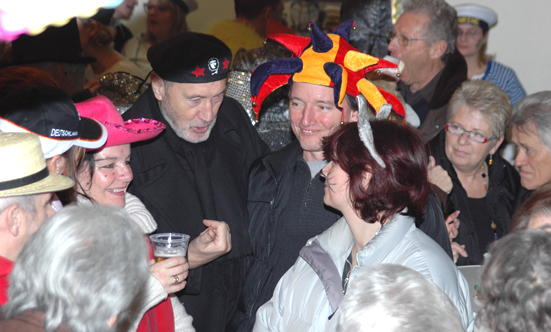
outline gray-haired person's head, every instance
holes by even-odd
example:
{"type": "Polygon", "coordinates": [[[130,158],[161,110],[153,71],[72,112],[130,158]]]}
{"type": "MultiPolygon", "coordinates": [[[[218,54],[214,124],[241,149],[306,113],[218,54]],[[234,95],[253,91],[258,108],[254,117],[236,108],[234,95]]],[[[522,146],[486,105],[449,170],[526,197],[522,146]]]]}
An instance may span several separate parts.
{"type": "Polygon", "coordinates": [[[540,227],[546,224],[551,225],[547,220],[551,220],[551,182],[543,185],[533,192],[522,204],[515,213],[510,224],[510,229],[513,231],[518,231],[540,227]]]}
{"type": "Polygon", "coordinates": [[[526,96],[516,103],[513,109],[513,115],[509,124],[511,128],[516,127],[521,131],[530,130],[530,126],[534,126],[537,130],[537,133],[540,140],[551,151],[551,91],[542,91],[526,96]]]}
{"type": "Polygon", "coordinates": [[[0,214],[6,209],[14,204],[18,204],[23,210],[31,213],[36,211],[36,205],[35,203],[37,195],[23,195],[19,196],[0,197],[0,214]]]}
{"type": "Polygon", "coordinates": [[[506,127],[512,113],[512,104],[507,93],[498,87],[492,82],[480,80],[472,80],[464,82],[455,92],[450,100],[447,115],[447,123],[451,120],[459,107],[468,107],[470,110],[478,112],[487,120],[491,127],[492,135],[498,137],[504,135],[506,127]]]}
{"type": "Polygon", "coordinates": [[[455,46],[457,35],[457,13],[455,9],[443,0],[405,0],[402,7],[404,12],[409,12],[417,14],[421,13],[425,14],[429,17],[429,21],[425,26],[422,31],[424,37],[435,41],[440,40],[446,41],[447,47],[442,59],[445,61],[449,55],[455,51],[455,46]]]}
{"type": "Polygon", "coordinates": [[[485,265],[482,277],[482,290],[484,297],[483,307],[477,316],[476,327],[496,332],[551,331],[551,233],[541,229],[529,229],[509,234],[493,244],[490,249],[490,258],[485,265]]]}
{"type": "Polygon", "coordinates": [[[449,298],[435,285],[419,273],[405,266],[388,264],[363,268],[355,278],[350,281],[350,285],[339,309],[340,313],[338,320],[337,332],[400,332],[404,331],[415,332],[437,331],[442,332],[458,332],[466,330],[462,324],[460,314],[449,298]]]}
{"type": "Polygon", "coordinates": [[[5,318],[11,318],[27,310],[35,310],[45,313],[45,331],[55,331],[62,322],[74,332],[105,331],[115,330],[109,324],[110,318],[123,314],[144,284],[149,272],[147,261],[148,247],[139,229],[130,219],[114,208],[95,206],[71,206],[63,209],[46,222],[26,244],[16,262],[10,278],[9,301],[2,310],[5,318]]]}

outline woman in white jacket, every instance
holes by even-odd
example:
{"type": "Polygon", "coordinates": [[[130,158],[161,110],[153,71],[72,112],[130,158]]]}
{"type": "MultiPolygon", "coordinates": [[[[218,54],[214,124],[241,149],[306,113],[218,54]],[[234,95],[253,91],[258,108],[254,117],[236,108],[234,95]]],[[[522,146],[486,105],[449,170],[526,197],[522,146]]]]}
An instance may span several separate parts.
{"type": "Polygon", "coordinates": [[[429,190],[427,179],[428,156],[421,138],[412,128],[386,120],[369,120],[361,109],[359,122],[345,125],[332,135],[324,140],[324,151],[329,163],[322,171],[326,179],[324,203],[342,212],[343,217],[325,232],[309,240],[302,250],[296,263],[280,280],[274,292],[273,298],[258,310],[254,331],[335,331],[339,305],[349,284],[353,282],[358,269],[384,263],[406,266],[420,273],[437,286],[451,299],[460,314],[465,330],[473,331],[473,317],[467,283],[450,258],[437,243],[416,228],[415,222],[422,220],[424,204],[429,190]]]}

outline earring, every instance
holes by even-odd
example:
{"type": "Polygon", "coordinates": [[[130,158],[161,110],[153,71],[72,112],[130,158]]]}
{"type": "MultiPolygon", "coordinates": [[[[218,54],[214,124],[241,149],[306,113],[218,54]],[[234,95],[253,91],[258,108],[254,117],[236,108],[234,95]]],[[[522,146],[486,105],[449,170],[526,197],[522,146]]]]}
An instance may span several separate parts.
{"type": "Polygon", "coordinates": [[[492,165],[493,163],[493,155],[490,155],[489,165],[492,165]]]}
{"type": "Polygon", "coordinates": [[[341,111],[341,119],[340,124],[343,125],[344,123],[344,111],[341,111]]]}

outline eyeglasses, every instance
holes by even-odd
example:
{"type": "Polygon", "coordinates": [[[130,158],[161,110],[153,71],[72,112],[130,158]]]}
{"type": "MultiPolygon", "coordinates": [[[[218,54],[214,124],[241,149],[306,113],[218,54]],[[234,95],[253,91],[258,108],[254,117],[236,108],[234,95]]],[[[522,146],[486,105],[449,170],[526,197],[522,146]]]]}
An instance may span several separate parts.
{"type": "Polygon", "coordinates": [[[458,29],[457,33],[458,37],[460,37],[464,35],[468,38],[473,39],[478,37],[482,35],[481,34],[480,31],[474,30],[469,30],[465,32],[462,30],[458,29]]]}
{"type": "Polygon", "coordinates": [[[399,45],[402,46],[408,46],[411,40],[412,41],[417,41],[421,40],[426,41],[431,41],[435,39],[419,39],[409,38],[403,35],[399,34],[398,34],[394,31],[392,31],[387,33],[387,39],[389,44],[394,38],[396,38],[399,45]]]}
{"type": "Polygon", "coordinates": [[[171,9],[167,6],[156,5],[152,5],[149,3],[144,3],[144,9],[146,13],[150,10],[151,10],[155,9],[157,13],[162,13],[170,10],[171,9]]]}
{"type": "Polygon", "coordinates": [[[459,125],[447,124],[445,128],[447,132],[448,132],[453,135],[458,136],[462,136],[466,132],[467,136],[471,141],[479,143],[485,143],[491,140],[493,140],[497,138],[496,136],[489,137],[476,131],[468,131],[459,125]]]}

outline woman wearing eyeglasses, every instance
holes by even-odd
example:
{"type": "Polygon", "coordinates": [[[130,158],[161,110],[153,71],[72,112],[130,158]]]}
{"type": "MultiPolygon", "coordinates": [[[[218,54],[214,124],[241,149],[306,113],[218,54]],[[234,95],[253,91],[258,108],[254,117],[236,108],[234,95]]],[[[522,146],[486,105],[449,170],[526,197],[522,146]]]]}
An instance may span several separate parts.
{"type": "Polygon", "coordinates": [[[477,5],[469,4],[455,6],[458,17],[458,34],[456,42],[456,47],[466,60],[468,68],[468,79],[480,79],[492,82],[507,93],[513,105],[519,100],[527,94],[512,69],[492,60],[486,53],[486,49],[489,29],[497,23],[498,18],[496,13],[492,9],[477,5]]]}
{"type": "Polygon", "coordinates": [[[458,265],[467,265],[480,264],[489,244],[508,233],[508,227],[516,205],[518,193],[521,187],[518,172],[496,152],[503,141],[507,120],[511,116],[512,106],[506,93],[490,82],[478,80],[464,82],[451,98],[447,114],[447,128],[429,142],[431,153],[438,165],[448,172],[453,184],[449,197],[459,212],[459,222],[458,233],[450,234],[450,238],[455,237],[451,244],[454,258],[458,265]]]}
{"type": "Polygon", "coordinates": [[[147,27],[147,31],[129,40],[125,45],[121,52],[126,58],[134,62],[142,71],[143,77],[146,77],[152,69],[147,58],[147,52],[150,47],[172,36],[189,30],[186,20],[186,15],[190,12],[196,10],[198,7],[196,0],[151,0],[144,4],[144,9],[147,15],[146,21],[147,27]]]}

